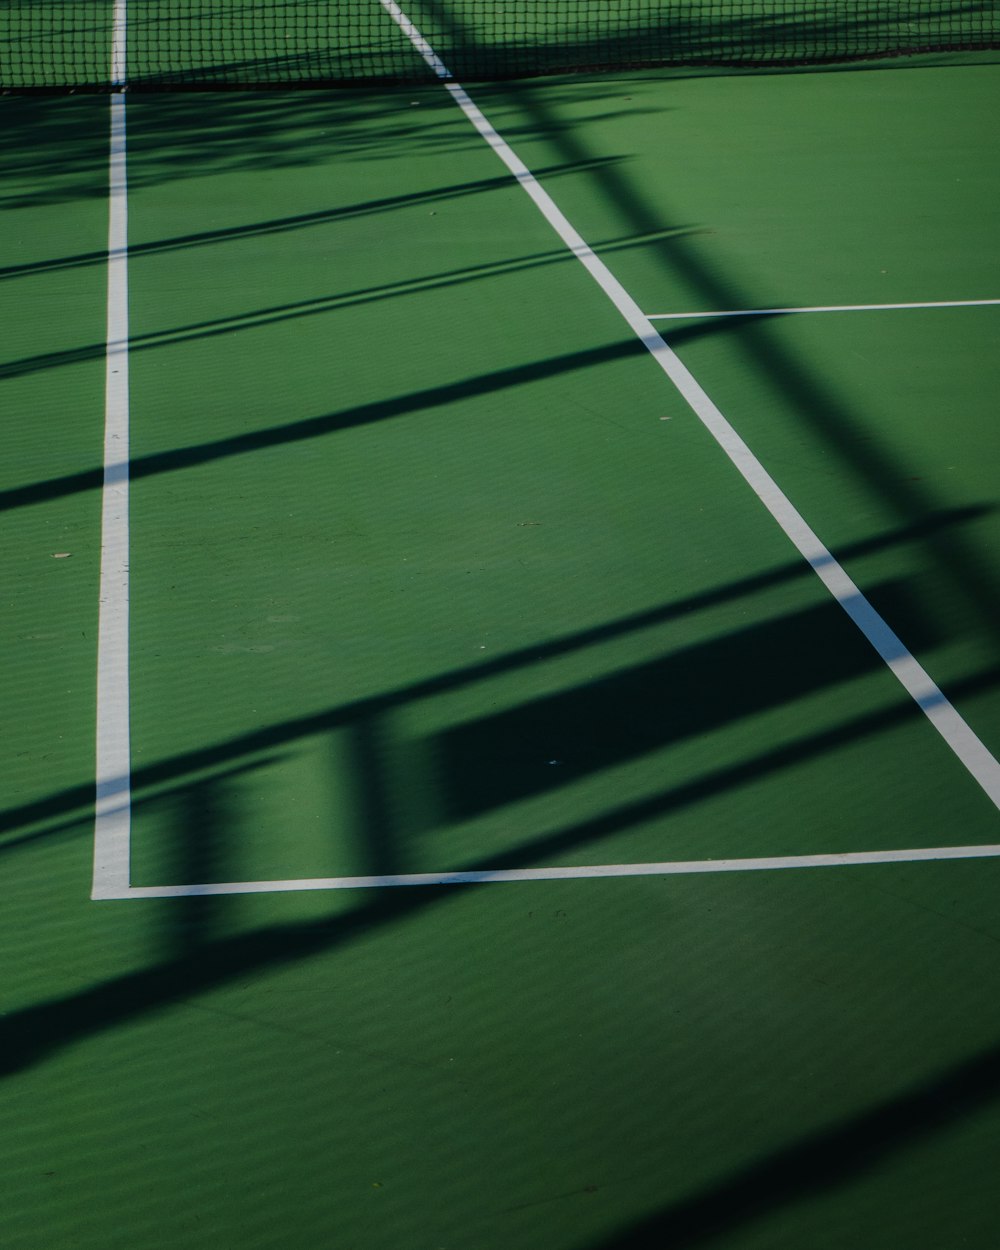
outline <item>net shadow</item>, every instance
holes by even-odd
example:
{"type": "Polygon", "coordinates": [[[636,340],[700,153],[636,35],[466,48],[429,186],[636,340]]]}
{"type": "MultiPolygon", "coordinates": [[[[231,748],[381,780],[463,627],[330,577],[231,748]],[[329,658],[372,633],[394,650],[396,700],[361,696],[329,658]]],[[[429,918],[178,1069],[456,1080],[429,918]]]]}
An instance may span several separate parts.
{"type": "MultiPolygon", "coordinates": [[[[610,6],[579,0],[520,0],[515,4],[475,0],[452,0],[446,7],[431,0],[413,0],[405,9],[456,75],[473,82],[558,73],[663,66],[819,64],[937,50],[993,48],[1000,37],[995,5],[970,1],[928,5],[910,1],[840,0],[819,7],[796,0],[623,0],[610,6]]],[[[319,4],[258,0],[251,4],[217,0],[209,8],[177,0],[169,4],[133,5],[129,11],[126,80],[131,91],[429,81],[434,76],[381,4],[342,0],[332,11],[319,4]]],[[[58,0],[42,6],[23,0],[8,0],[0,14],[0,83],[9,90],[110,89],[114,9],[80,0],[58,0]]]]}

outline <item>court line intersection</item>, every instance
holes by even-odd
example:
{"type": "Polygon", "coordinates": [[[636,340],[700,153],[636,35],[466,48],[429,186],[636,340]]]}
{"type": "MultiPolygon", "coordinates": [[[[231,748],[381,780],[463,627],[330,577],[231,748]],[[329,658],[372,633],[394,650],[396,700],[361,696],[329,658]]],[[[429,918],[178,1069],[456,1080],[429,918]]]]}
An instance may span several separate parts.
{"type": "MultiPolygon", "coordinates": [[[[668,875],[862,865],[1000,857],[999,844],[770,857],[426,873],[132,887],[129,874],[131,790],[129,761],[128,584],[127,202],[124,94],[112,95],[105,474],[102,519],[101,614],[98,655],[97,788],[92,896],[93,900],[186,897],[206,895],[668,875]]],[[[579,234],[523,162],[489,122],[395,0],[379,0],[474,127],[501,160],[574,256],[582,263],[823,584],[875,650],[996,808],[1000,810],[1000,764],[821,542],[737,432],[653,326],[653,320],[995,304],[998,300],[938,301],[912,305],[845,305],[700,313],[646,314],[579,234]]],[[[112,55],[115,81],[124,80],[123,52],[117,38],[112,55]]]]}

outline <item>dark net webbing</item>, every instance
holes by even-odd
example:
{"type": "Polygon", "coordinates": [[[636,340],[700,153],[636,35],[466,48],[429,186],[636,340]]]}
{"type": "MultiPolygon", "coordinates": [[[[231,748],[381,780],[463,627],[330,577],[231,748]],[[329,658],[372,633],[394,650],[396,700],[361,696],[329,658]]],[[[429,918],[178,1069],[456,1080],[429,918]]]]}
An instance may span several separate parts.
{"type": "MultiPolygon", "coordinates": [[[[563,72],[673,66],[771,66],[843,61],[934,51],[1000,47],[1000,0],[930,3],[915,0],[622,0],[413,0],[401,6],[456,78],[476,81],[563,72]]],[[[0,88],[12,89],[150,88],[301,85],[428,81],[435,76],[379,0],[129,0],[116,6],[115,0],[0,0],[0,88]]]]}

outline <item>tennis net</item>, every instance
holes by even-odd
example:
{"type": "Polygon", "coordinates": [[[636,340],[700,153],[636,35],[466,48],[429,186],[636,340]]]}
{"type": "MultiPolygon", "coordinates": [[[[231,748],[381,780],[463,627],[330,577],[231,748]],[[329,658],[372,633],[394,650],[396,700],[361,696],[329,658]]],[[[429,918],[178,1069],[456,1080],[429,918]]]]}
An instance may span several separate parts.
{"type": "MultiPolygon", "coordinates": [[[[1000,0],[770,0],[403,0],[402,8],[458,80],[480,81],[554,73],[674,66],[772,66],[844,61],[935,51],[1000,47],[1000,0]]],[[[381,0],[0,0],[0,89],[19,90],[220,88],[423,81],[435,76],[381,0]]]]}

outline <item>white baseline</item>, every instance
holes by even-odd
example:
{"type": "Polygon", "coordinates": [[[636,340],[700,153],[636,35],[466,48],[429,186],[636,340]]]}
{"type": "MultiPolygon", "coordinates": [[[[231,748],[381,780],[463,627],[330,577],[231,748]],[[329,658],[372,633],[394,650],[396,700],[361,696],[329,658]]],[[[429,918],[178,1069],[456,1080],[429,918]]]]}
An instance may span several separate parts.
{"type": "Polygon", "coordinates": [[[127,898],[170,898],[340,889],[467,885],[542,881],[623,878],[874,865],[910,862],[989,858],[1000,857],[1000,844],[935,848],[748,858],[738,858],[496,870],[483,869],[430,873],[332,877],[202,884],[132,887],[117,897],[127,898]]]}

